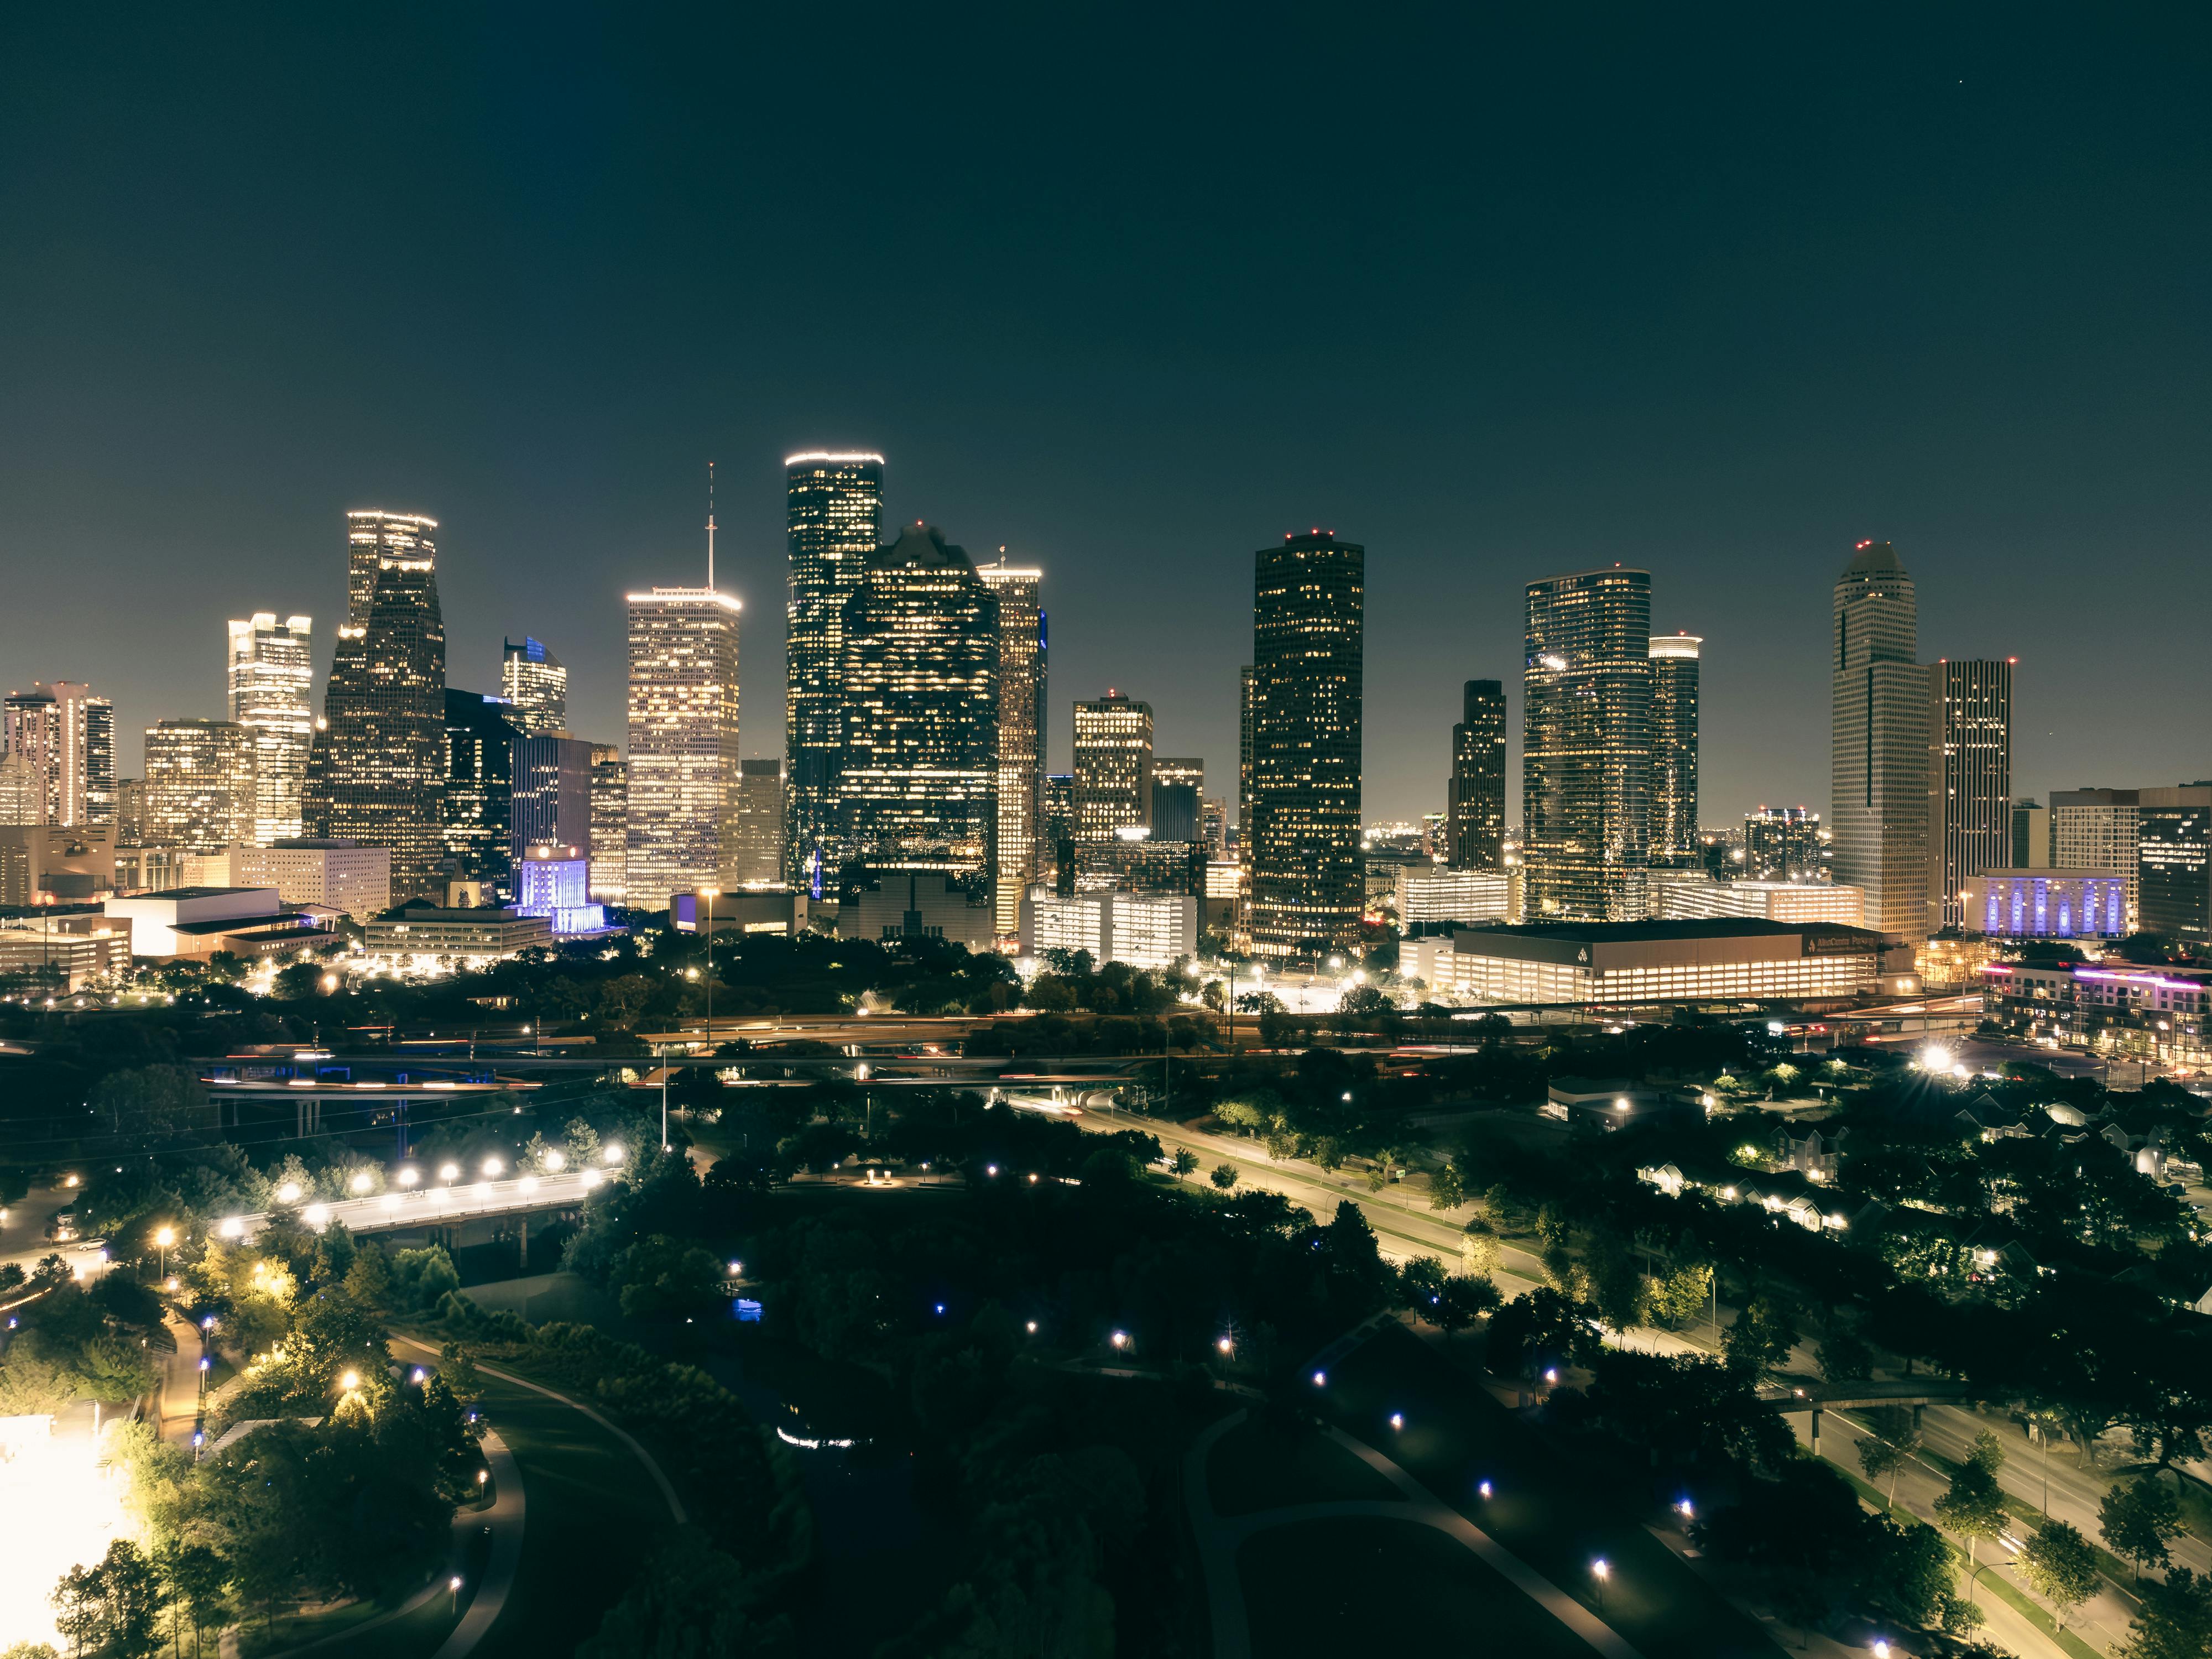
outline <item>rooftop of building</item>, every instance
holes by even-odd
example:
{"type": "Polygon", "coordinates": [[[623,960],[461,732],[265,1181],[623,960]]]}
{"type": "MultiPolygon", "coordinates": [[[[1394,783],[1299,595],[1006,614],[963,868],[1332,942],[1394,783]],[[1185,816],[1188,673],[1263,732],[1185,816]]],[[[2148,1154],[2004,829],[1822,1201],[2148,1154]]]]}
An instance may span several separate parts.
{"type": "Polygon", "coordinates": [[[276,888],[256,885],[235,886],[206,885],[170,888],[154,892],[130,896],[135,899],[169,902],[214,898],[267,893],[273,900],[276,891],[276,888]]]}
{"type": "Polygon", "coordinates": [[[1890,542],[1860,542],[1853,558],[1848,562],[1842,574],[1845,575],[1858,574],[1905,574],[1904,568],[1890,542]]]}
{"type": "Polygon", "coordinates": [[[1590,944],[1814,934],[1835,937],[1863,936],[1870,942],[1879,942],[1882,936],[1878,931],[1827,922],[1785,922],[1755,917],[1723,917],[1617,922],[1547,921],[1516,925],[1480,924],[1462,932],[1498,933],[1511,937],[1549,939],[1590,944]]]}
{"type": "Polygon", "coordinates": [[[940,528],[919,521],[903,526],[896,540],[880,545],[869,555],[866,562],[870,568],[974,568],[963,548],[948,542],[940,528]]]}

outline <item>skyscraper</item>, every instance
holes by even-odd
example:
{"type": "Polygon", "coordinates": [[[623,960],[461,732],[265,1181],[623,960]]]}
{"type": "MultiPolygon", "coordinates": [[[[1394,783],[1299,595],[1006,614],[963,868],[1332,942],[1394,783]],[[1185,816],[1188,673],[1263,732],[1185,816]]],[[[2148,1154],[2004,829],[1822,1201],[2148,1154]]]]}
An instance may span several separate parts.
{"type": "Polygon", "coordinates": [[[252,844],[258,823],[254,734],[240,723],[196,719],[165,720],[145,730],[146,836],[150,842],[198,853],[221,853],[235,845],[252,844]]]}
{"type": "Polygon", "coordinates": [[[1001,641],[998,599],[978,576],[966,553],[934,527],[916,523],[867,557],[861,580],[843,613],[843,755],[836,782],[843,854],[879,868],[939,870],[979,884],[991,868],[997,824],[997,730],[1001,641]]]}
{"type": "Polygon", "coordinates": [[[1364,548],[1316,529],[1255,553],[1255,646],[1250,682],[1251,804],[1245,832],[1251,844],[1251,937],[1255,953],[1278,958],[1357,947],[1364,898],[1364,870],[1359,850],[1364,678],[1364,548]]]}
{"type": "Polygon", "coordinates": [[[591,744],[591,839],[589,853],[588,899],[594,903],[621,905],[625,902],[627,858],[627,765],[617,745],[596,744],[591,744]]]}
{"type": "Polygon", "coordinates": [[[1924,937],[1927,930],[1929,696],[1926,670],[1917,663],[1917,599],[1913,584],[1888,543],[1862,542],[1837,581],[1833,599],[1831,831],[1834,880],[1864,890],[1867,927],[1909,938],[1924,937]]]}
{"type": "Polygon", "coordinates": [[[793,881],[801,880],[809,859],[836,862],[832,842],[838,820],[836,781],[844,739],[839,723],[843,707],[845,609],[860,587],[865,566],[880,543],[884,458],[872,453],[809,452],[787,457],[788,586],[787,655],[787,853],[793,881]]]}
{"type": "Polygon", "coordinates": [[[781,757],[743,759],[740,769],[733,875],[739,885],[775,886],[785,882],[787,868],[783,848],[787,822],[784,760],[781,757]]]}
{"type": "Polygon", "coordinates": [[[511,898],[514,891],[516,753],[522,734],[514,722],[514,707],[503,697],[449,689],[444,692],[442,808],[441,823],[441,863],[453,879],[482,884],[496,902],[511,898]]]}
{"type": "Polygon", "coordinates": [[[366,561],[375,565],[367,599],[340,629],[323,708],[311,741],[302,816],[310,837],[348,839],[392,852],[392,896],[398,902],[431,890],[443,853],[447,653],[428,518],[377,512],[349,514],[349,599],[356,597],[366,561]]]}
{"type": "Polygon", "coordinates": [[[1253,820],[1253,694],[1255,669],[1250,664],[1239,669],[1239,722],[1238,857],[1249,873],[1250,864],[1251,830],[1253,820]]]}
{"type": "Polygon", "coordinates": [[[0,753],[21,762],[35,777],[42,823],[71,827],[110,824],[114,821],[116,778],[114,759],[112,702],[93,694],[87,684],[58,681],[49,684],[35,683],[28,692],[10,692],[0,703],[0,753]]]}
{"type": "Polygon", "coordinates": [[[584,857],[591,842],[591,758],[592,745],[565,732],[532,733],[520,729],[517,711],[510,705],[507,719],[519,725],[514,744],[513,804],[509,839],[511,854],[519,865],[533,846],[573,847],[584,857]]]}
{"type": "Polygon", "coordinates": [[[658,587],[628,596],[629,645],[626,890],[629,906],[649,911],[668,908],[673,894],[707,885],[729,885],[739,764],[738,600],[707,587],[658,587]]]}
{"type": "Polygon", "coordinates": [[[1652,673],[1650,859],[1653,864],[1690,865],[1698,860],[1698,707],[1701,638],[1686,634],[1651,637],[1648,649],[1652,673]]]}
{"type": "Polygon", "coordinates": [[[1651,748],[1650,576],[1645,570],[1613,566],[1532,581],[1527,588],[1524,685],[1523,801],[1526,908],[1529,920],[1635,921],[1646,916],[1651,748]]]}
{"type": "Polygon", "coordinates": [[[227,712],[229,720],[246,730],[252,750],[256,793],[253,829],[246,840],[260,847],[302,835],[306,772],[313,734],[311,617],[296,614],[280,623],[272,611],[228,623],[227,712]]]}
{"type": "Polygon", "coordinates": [[[523,642],[504,641],[501,694],[514,708],[513,722],[527,735],[544,735],[567,730],[566,693],[568,672],[541,642],[527,635],[523,642]]]}
{"type": "Polygon", "coordinates": [[[2139,790],[2138,852],[2141,930],[2175,940],[2198,954],[2212,945],[2212,781],[2179,786],[2139,790]]]}
{"type": "Polygon", "coordinates": [[[2118,872],[2126,880],[2126,921],[2131,932],[2138,924],[2140,911],[2140,837],[2141,791],[2104,787],[2051,792],[2051,863],[2056,868],[2118,872]]]}
{"type": "Polygon", "coordinates": [[[1743,859],[1735,873],[1744,879],[1768,882],[1809,880],[1819,877],[1827,861],[1824,850],[1820,815],[1802,807],[1769,807],[1762,805],[1756,812],[1745,815],[1743,835],[1743,859]]]}
{"type": "Polygon", "coordinates": [[[1152,768],[1152,782],[1149,819],[1154,840],[1199,842],[1204,841],[1205,775],[1202,757],[1163,757],[1154,755],[1152,768]]]}
{"type": "Polygon", "coordinates": [[[997,820],[994,929],[999,938],[1013,938],[1018,927],[1020,896],[1040,870],[1039,817],[1045,757],[1047,660],[1045,615],[1041,602],[1041,569],[1008,567],[1002,550],[999,562],[978,567],[977,575],[998,599],[1000,645],[997,740],[997,820]]]}
{"type": "Polygon", "coordinates": [[[1103,698],[1074,702],[1073,755],[1076,839],[1087,842],[1109,842],[1122,830],[1150,827],[1152,774],[1153,710],[1110,689],[1103,698]]]}
{"type": "Polygon", "coordinates": [[[1945,659],[1928,667],[1928,851],[1925,927],[1930,933],[1966,925],[1962,893],[1968,878],[2011,865],[2011,832],[2009,745],[2012,665],[2009,661],[1945,659]]]}
{"type": "Polygon", "coordinates": [[[1497,871],[1504,868],[1503,847],[1505,799],[1506,702],[1501,681],[1477,678],[1463,683],[1462,721],[1452,727],[1452,770],[1447,790],[1446,857],[1450,868],[1462,870],[1497,871]]]}

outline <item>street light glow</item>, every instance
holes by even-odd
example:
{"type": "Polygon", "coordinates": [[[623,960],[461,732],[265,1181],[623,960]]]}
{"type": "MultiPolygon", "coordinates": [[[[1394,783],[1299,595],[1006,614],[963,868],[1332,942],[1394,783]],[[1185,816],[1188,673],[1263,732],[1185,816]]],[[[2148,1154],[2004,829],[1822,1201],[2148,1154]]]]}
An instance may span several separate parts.
{"type": "Polygon", "coordinates": [[[155,1243],[162,1249],[170,1248],[175,1243],[175,1232],[173,1228],[166,1225],[157,1230],[155,1236],[155,1243]]]}
{"type": "Polygon", "coordinates": [[[1326,1375],[1324,1371],[1317,1370],[1312,1374],[1311,1381],[1313,1385],[1317,1388],[1325,1386],[1326,1381],[1326,1375]]]}
{"type": "Polygon", "coordinates": [[[447,1163],[441,1165],[437,1172],[440,1179],[449,1182],[459,1179],[461,1173],[459,1164],[447,1163]]]}
{"type": "Polygon", "coordinates": [[[360,1385],[360,1378],[357,1372],[349,1370],[343,1373],[339,1380],[342,1390],[349,1393],[356,1390],[360,1385]]]}
{"type": "Polygon", "coordinates": [[[624,1157],[624,1151],[619,1143],[610,1143],[602,1149],[601,1157],[604,1163],[611,1166],[621,1164],[624,1157]]]}

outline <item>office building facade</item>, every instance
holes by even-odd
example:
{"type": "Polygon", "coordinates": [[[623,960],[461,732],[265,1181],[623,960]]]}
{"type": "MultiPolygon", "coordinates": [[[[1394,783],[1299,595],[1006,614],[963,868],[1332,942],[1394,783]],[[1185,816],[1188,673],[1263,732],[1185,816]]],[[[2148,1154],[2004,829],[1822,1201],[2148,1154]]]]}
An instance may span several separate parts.
{"type": "Polygon", "coordinates": [[[564,665],[539,641],[527,635],[523,642],[503,641],[501,694],[513,708],[513,720],[519,731],[537,737],[566,732],[568,672],[564,665]]]}
{"type": "Polygon", "coordinates": [[[157,844],[175,846],[189,852],[214,853],[254,842],[257,825],[256,751],[252,732],[237,722],[187,719],[162,720],[144,732],[147,835],[157,844]]]}
{"type": "Polygon", "coordinates": [[[1943,660],[1928,667],[1929,703],[1927,927],[1930,933],[1966,926],[1964,891],[1967,877],[2006,866],[2011,861],[2012,822],[2009,744],[2013,665],[2007,660],[1943,660]]]}
{"type": "Polygon", "coordinates": [[[1395,875],[1395,901],[1401,928],[1450,922],[1474,923],[1509,920],[1513,911],[1512,879],[1504,869],[1458,869],[1407,865],[1400,866],[1395,875]]]}
{"type": "Polygon", "coordinates": [[[739,601],[708,588],[658,587],[629,595],[628,761],[626,790],[626,902],[633,909],[665,910],[675,892],[729,884],[739,773],[739,601]]]}
{"type": "Polygon", "coordinates": [[[1912,581],[1888,543],[1861,543],[1833,590],[1832,647],[1832,848],[1834,879],[1865,890],[1867,927],[1911,939],[1928,932],[1929,841],[1929,684],[1926,669],[1917,663],[1917,597],[1912,581]]]}
{"type": "Polygon", "coordinates": [[[2052,834],[2051,809],[2029,798],[2015,798],[2009,803],[2008,867],[2014,869],[2048,868],[2052,866],[2052,834]]]}
{"type": "Polygon", "coordinates": [[[19,762],[31,773],[39,799],[37,823],[70,827],[113,824],[116,781],[112,702],[94,694],[88,684],[58,681],[51,684],[35,683],[28,691],[9,693],[0,703],[0,754],[19,762]]]}
{"type": "Polygon", "coordinates": [[[1453,870],[1491,872],[1503,870],[1506,772],[1506,699],[1501,681],[1477,679],[1463,683],[1462,720],[1452,727],[1452,770],[1448,784],[1445,827],[1446,861],[1453,870]]]}
{"type": "Polygon", "coordinates": [[[1531,919],[1629,921],[1645,915],[1650,802],[1652,663],[1650,653],[1650,577],[1648,572],[1619,566],[1540,580],[1527,589],[1524,684],[1523,808],[1528,913],[1531,919]]]}
{"type": "Polygon", "coordinates": [[[1041,868],[1040,821],[1047,731],[1047,617],[1041,601],[1041,569],[1009,566],[1002,550],[999,562],[978,568],[978,575],[999,602],[999,629],[996,836],[994,921],[999,937],[1010,939],[1018,929],[1020,895],[1041,868]]]}
{"type": "Polygon", "coordinates": [[[292,838],[268,846],[241,847],[234,851],[229,877],[239,887],[275,888],[282,904],[328,907],[364,921],[391,907],[390,854],[386,849],[364,847],[352,842],[292,838]]]}
{"type": "Polygon", "coordinates": [[[245,839],[262,847],[301,835],[307,769],[313,731],[312,619],[295,614],[280,622],[272,611],[228,622],[227,718],[247,731],[252,751],[256,795],[253,833],[245,839]]]}
{"type": "Polygon", "coordinates": [[[1961,895],[1962,926],[1968,930],[1996,938],[2103,939],[2124,937],[2127,931],[2127,881],[2118,872],[2041,868],[1989,868],[1963,879],[1961,895]]]}
{"type": "Polygon", "coordinates": [[[625,902],[627,855],[627,764],[616,744],[591,744],[591,822],[589,896],[591,902],[619,906],[625,902]]]}
{"type": "Polygon", "coordinates": [[[2051,864],[2056,867],[2118,871],[2128,881],[2128,913],[2132,927],[2139,915],[2140,791],[2100,787],[2051,792],[2051,864]]]}
{"type": "Polygon", "coordinates": [[[1109,842],[1126,830],[1150,828],[1154,713],[1148,703],[1134,701],[1110,689],[1103,697],[1074,702],[1073,750],[1076,840],[1085,842],[1109,842]]]}
{"type": "Polygon", "coordinates": [[[740,762],[735,848],[732,874],[737,884],[747,886],[775,886],[785,882],[787,868],[784,843],[787,825],[786,768],[782,758],[747,758],[740,762]]]}
{"type": "Polygon", "coordinates": [[[843,752],[845,609],[859,590],[867,562],[881,543],[884,458],[871,453],[808,452],[786,459],[788,566],[787,659],[787,854],[793,882],[805,882],[809,864],[835,863],[838,821],[836,775],[843,752]]]}
{"type": "Polygon", "coordinates": [[[1276,959],[1357,948],[1364,909],[1364,882],[1360,846],[1364,677],[1364,548],[1317,530],[1258,550],[1255,556],[1255,658],[1250,684],[1251,814],[1244,830],[1251,843],[1250,932],[1254,953],[1276,959]]]}
{"type": "Polygon", "coordinates": [[[1253,693],[1255,668],[1247,664],[1239,670],[1239,730],[1238,846],[1239,860],[1249,870],[1253,817],[1252,791],[1254,745],[1253,741],[1253,693]]]}
{"type": "Polygon", "coordinates": [[[1650,638],[1649,647],[1651,672],[1651,730],[1650,860],[1671,865],[1692,863],[1698,857],[1700,637],[1680,634],[1650,638]]]}
{"type": "Polygon", "coordinates": [[[1116,961],[1140,969],[1163,970],[1196,952],[1200,900],[1188,894],[1148,894],[1109,890],[1062,896],[1041,885],[1027,890],[1019,906],[1019,951],[1024,960],[1036,961],[1052,949],[1087,951],[1097,965],[1116,961]]]}
{"type": "Polygon", "coordinates": [[[380,574],[388,563],[422,563],[434,566],[436,520],[423,515],[364,508],[347,513],[349,550],[347,626],[366,629],[380,574]]]}
{"type": "Polygon", "coordinates": [[[1871,991],[1881,983],[1881,935],[1869,930],[1825,922],[1779,922],[1754,918],[1722,918],[1616,924],[1532,923],[1522,927],[1462,928],[1450,934],[1450,948],[1422,961],[1431,992],[1474,1001],[1526,1005],[1782,1000],[1842,1000],[1871,991]]]}
{"type": "MultiPolygon", "coordinates": [[[[441,834],[441,874],[447,880],[478,884],[501,900],[512,897],[514,855],[515,788],[520,731],[513,723],[512,707],[503,697],[449,689],[445,694],[443,804],[441,834]]],[[[433,889],[427,885],[414,894],[396,895],[401,900],[433,889]]]]}
{"type": "Polygon", "coordinates": [[[1823,833],[1820,815],[1803,807],[1761,807],[1744,817],[1742,848],[1746,857],[1735,866],[1746,879],[1785,882],[1814,878],[1826,874],[1830,862],[1827,841],[1823,833]]]}
{"type": "Polygon", "coordinates": [[[2212,781],[2141,790],[2138,793],[2138,919],[2142,931],[2175,940],[2197,954],[2212,945],[2212,781]]]}
{"type": "Polygon", "coordinates": [[[592,744],[564,732],[533,733],[520,728],[520,711],[509,703],[506,718],[516,726],[509,839],[511,856],[519,860],[529,847],[543,845],[570,846],[586,850],[592,837],[591,793],[592,744]]]}
{"type": "Polygon", "coordinates": [[[1830,922],[1853,927],[1863,926],[1864,896],[1857,888],[1830,882],[1749,879],[1717,882],[1703,869],[1654,870],[1649,877],[1652,907],[1656,920],[1686,920],[1746,915],[1783,922],[1830,922]]]}

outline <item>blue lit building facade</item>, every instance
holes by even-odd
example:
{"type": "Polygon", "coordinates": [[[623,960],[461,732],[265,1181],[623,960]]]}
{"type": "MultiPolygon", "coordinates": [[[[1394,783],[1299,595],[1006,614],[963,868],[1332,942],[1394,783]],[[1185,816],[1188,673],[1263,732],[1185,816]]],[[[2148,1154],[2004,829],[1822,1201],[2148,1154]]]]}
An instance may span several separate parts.
{"type": "Polygon", "coordinates": [[[2128,879],[2119,872],[2041,869],[1990,870],[1966,878],[1961,887],[1964,927],[1970,932],[2002,938],[2099,939],[2125,937],[2128,931],[2128,879]]]}
{"type": "Polygon", "coordinates": [[[518,914],[547,920],[556,937],[593,933],[606,927],[604,907],[589,901],[589,862],[581,848],[566,845],[541,845],[530,848],[515,866],[518,914]]]}

